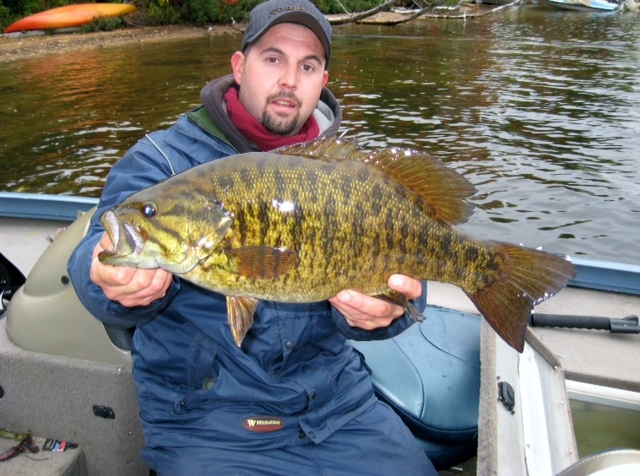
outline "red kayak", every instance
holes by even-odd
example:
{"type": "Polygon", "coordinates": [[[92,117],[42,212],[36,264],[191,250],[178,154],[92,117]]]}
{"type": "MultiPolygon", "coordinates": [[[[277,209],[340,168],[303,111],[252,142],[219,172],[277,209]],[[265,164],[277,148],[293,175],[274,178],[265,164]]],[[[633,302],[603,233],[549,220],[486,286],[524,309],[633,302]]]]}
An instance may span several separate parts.
{"type": "Polygon", "coordinates": [[[3,33],[9,33],[30,30],[34,30],[63,28],[79,26],[90,22],[96,18],[102,17],[108,18],[121,16],[132,12],[136,10],[135,5],[125,4],[99,3],[92,3],[88,4],[75,4],[44,11],[24,18],[14,23],[5,29],[3,33]]]}

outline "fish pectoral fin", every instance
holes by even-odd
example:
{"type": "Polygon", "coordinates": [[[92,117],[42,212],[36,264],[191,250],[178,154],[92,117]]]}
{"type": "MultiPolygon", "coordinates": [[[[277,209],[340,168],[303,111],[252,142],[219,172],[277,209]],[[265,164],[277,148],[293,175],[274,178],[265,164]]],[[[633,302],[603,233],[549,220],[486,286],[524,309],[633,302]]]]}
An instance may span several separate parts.
{"type": "Polygon", "coordinates": [[[254,279],[274,279],[284,275],[290,271],[295,267],[297,259],[297,253],[293,251],[285,249],[263,246],[248,246],[248,247],[226,250],[225,253],[229,258],[237,272],[241,276],[254,279]]]}
{"type": "Polygon", "coordinates": [[[258,299],[244,297],[232,296],[226,296],[227,309],[228,317],[228,321],[234,340],[238,346],[240,346],[246,334],[253,323],[253,317],[258,303],[258,299]]]}
{"type": "Polygon", "coordinates": [[[377,298],[400,306],[404,308],[409,314],[413,321],[417,322],[421,322],[424,320],[425,316],[408,300],[406,296],[398,292],[391,289],[387,289],[386,291],[373,296],[377,298]]]}

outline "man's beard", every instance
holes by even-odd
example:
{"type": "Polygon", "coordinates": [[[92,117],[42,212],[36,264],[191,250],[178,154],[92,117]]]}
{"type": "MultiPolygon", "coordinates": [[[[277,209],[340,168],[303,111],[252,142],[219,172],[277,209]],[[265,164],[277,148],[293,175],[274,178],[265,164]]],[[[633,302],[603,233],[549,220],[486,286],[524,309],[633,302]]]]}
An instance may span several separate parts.
{"type": "Polygon", "coordinates": [[[292,117],[286,119],[277,115],[273,116],[268,114],[266,108],[263,110],[261,123],[269,132],[280,135],[290,135],[296,131],[300,115],[299,113],[300,101],[292,94],[276,94],[278,95],[273,95],[267,98],[267,104],[280,98],[294,101],[298,107],[298,112],[292,117]]]}

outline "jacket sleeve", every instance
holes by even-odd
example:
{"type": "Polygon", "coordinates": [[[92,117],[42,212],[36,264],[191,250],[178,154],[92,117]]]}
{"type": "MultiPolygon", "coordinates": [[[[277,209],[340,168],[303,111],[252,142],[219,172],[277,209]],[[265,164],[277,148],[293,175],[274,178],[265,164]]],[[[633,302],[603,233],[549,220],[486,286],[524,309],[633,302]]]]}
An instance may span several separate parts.
{"type": "MultiPolygon", "coordinates": [[[[148,306],[135,308],[128,308],[109,300],[98,286],[92,283],[89,276],[93,251],[104,231],[99,219],[103,212],[117,204],[133,193],[164,180],[174,173],[175,166],[170,163],[168,157],[154,144],[161,143],[166,131],[153,133],[152,139],[146,138],[139,142],[127,152],[123,158],[114,165],[108,177],[97,209],[92,218],[89,231],[72,254],[68,264],[68,270],[71,281],[82,304],[98,319],[108,324],[119,326],[129,326],[140,325],[151,319],[166,306],[179,290],[179,281],[176,277],[166,296],[148,306]]],[[[185,162],[184,158],[176,158],[178,163],[185,162]]]]}
{"type": "MultiPolygon", "coordinates": [[[[338,328],[348,339],[364,341],[371,340],[381,340],[391,338],[398,335],[415,323],[406,310],[404,315],[394,320],[389,326],[368,331],[363,329],[349,326],[343,315],[332,306],[332,318],[338,328]]],[[[422,293],[420,297],[410,302],[422,313],[426,307],[427,291],[427,283],[422,281],[422,293]]]]}

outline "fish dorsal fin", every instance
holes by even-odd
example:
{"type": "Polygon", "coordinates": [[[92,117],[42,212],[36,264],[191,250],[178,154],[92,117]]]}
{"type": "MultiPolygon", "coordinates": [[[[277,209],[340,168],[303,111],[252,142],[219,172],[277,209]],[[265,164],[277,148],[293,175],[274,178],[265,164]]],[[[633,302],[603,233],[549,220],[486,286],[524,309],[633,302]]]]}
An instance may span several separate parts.
{"type": "Polygon", "coordinates": [[[369,164],[383,171],[399,184],[413,192],[429,205],[434,217],[451,224],[458,224],[466,222],[473,212],[474,206],[465,200],[476,192],[475,188],[468,180],[441,161],[424,152],[393,147],[369,152],[360,149],[354,139],[347,140],[339,139],[334,136],[330,136],[305,143],[282,147],[273,152],[285,155],[294,155],[316,160],[333,161],[351,160],[369,164]]]}
{"type": "Polygon", "coordinates": [[[336,135],[330,135],[330,136],[318,138],[310,141],[282,147],[271,152],[279,154],[298,156],[316,160],[322,160],[327,162],[345,160],[350,160],[366,162],[367,153],[360,149],[355,139],[341,139],[336,137],[336,135]]]}

